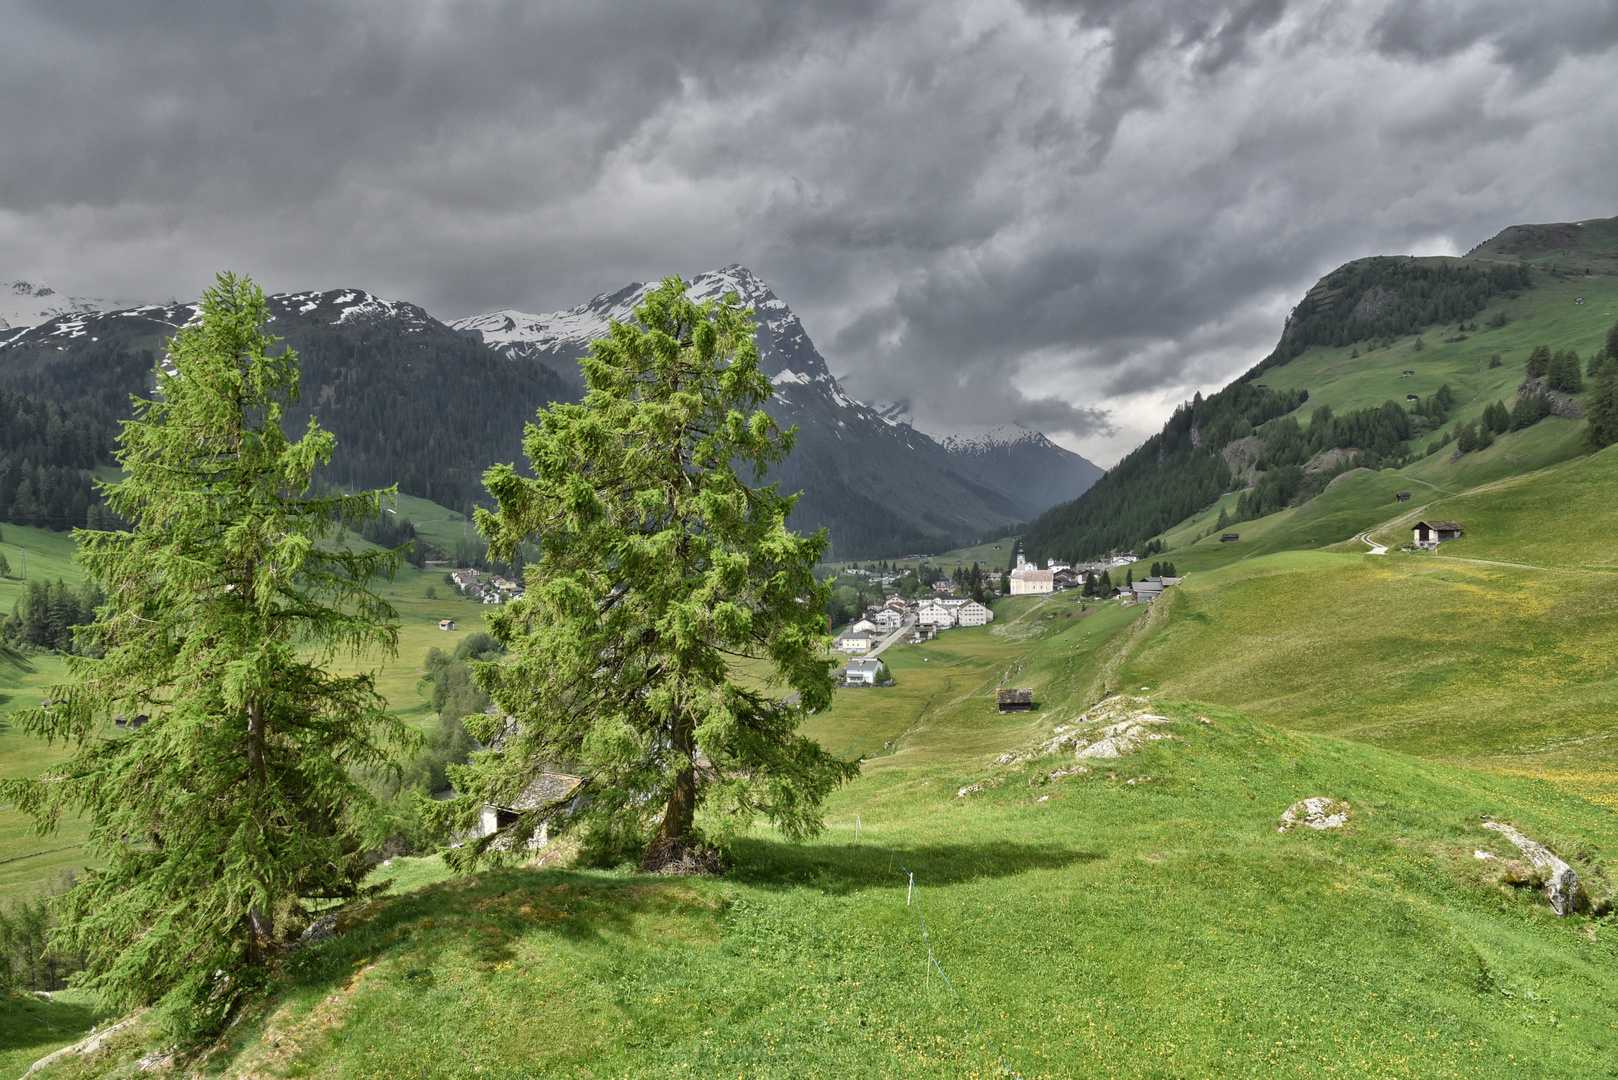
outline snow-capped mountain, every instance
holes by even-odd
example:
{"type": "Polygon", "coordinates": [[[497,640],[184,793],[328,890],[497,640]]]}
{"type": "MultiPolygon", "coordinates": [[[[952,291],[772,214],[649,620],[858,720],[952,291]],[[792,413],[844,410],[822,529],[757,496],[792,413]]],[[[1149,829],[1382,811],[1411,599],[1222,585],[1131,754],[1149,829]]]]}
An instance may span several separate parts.
{"type": "Polygon", "coordinates": [[[981,475],[1043,509],[1077,498],[1104,474],[1104,470],[1083,457],[1052,442],[1041,432],[1014,423],[984,430],[944,435],[938,440],[952,455],[966,463],[981,475]]]}
{"type": "MultiPolygon", "coordinates": [[[[270,329],[302,357],[302,402],[285,417],[290,429],[299,430],[311,414],[337,436],[338,450],[328,475],[334,483],[389,486],[462,510],[485,497],[480,478],[489,464],[519,459],[523,424],[551,401],[577,400],[583,388],[578,359],[614,319],[627,320],[650,286],[639,282],[563,312],[539,315],[506,310],[445,325],[416,305],[352,289],[285,293],[269,297],[270,329]]],[[[827,527],[837,556],[851,557],[939,549],[1026,521],[1067,494],[1049,496],[1046,471],[1086,482],[1093,467],[1035,434],[1002,433],[992,448],[980,441],[944,444],[894,415],[886,416],[843,391],[796,315],[765,283],[741,266],[699,274],[690,290],[698,300],[733,292],[755,312],[761,365],[774,387],[766,407],[783,427],[797,427],[795,451],[769,474],[788,492],[801,492],[792,523],[800,531],[827,527]]],[[[197,315],[193,304],[175,303],[104,311],[63,311],[34,326],[0,330],[0,386],[72,405],[119,409],[132,393],[150,392],[152,367],[164,356],[167,339],[197,315]]]]}
{"type": "MultiPolygon", "coordinates": [[[[562,381],[542,365],[517,365],[433,318],[419,306],[353,289],[283,293],[268,297],[269,331],[300,355],[302,399],[283,418],[288,431],[299,432],[312,414],[337,437],[337,451],[324,477],[334,483],[366,487],[400,486],[401,490],[461,511],[486,495],[480,477],[489,464],[520,459],[523,425],[549,402],[574,398],[562,381]]],[[[0,386],[72,406],[90,405],[115,411],[125,407],[129,395],[150,393],[154,364],[166,364],[166,344],[176,331],[196,316],[196,305],[178,303],[100,312],[63,314],[36,326],[0,332],[0,386]]]]}
{"type": "MultiPolygon", "coordinates": [[[[820,355],[795,312],[745,266],[733,265],[696,275],[688,293],[699,301],[732,293],[754,311],[761,368],[770,378],[775,392],[767,408],[782,426],[798,426],[795,452],[772,475],[786,491],[803,491],[793,522],[799,528],[826,526],[839,552],[849,554],[900,548],[931,547],[1031,518],[1038,508],[965,469],[936,441],[906,424],[893,422],[845,392],[820,355]]],[[[606,335],[610,320],[627,321],[654,283],[636,283],[568,310],[545,314],[502,311],[454,322],[456,329],[480,334],[485,343],[514,359],[540,361],[583,390],[578,362],[592,339],[606,335]]]]}
{"type": "Polygon", "coordinates": [[[36,281],[15,280],[0,283],[0,331],[30,327],[59,316],[88,313],[105,309],[110,305],[99,299],[62,295],[46,284],[36,281]]]}
{"type": "MultiPolygon", "coordinates": [[[[538,315],[508,309],[450,322],[458,330],[478,333],[485,344],[513,358],[538,359],[553,367],[565,379],[581,383],[577,360],[585,354],[592,340],[606,335],[610,321],[628,322],[656,282],[637,282],[564,311],[538,315]]],[[[844,394],[811,343],[798,317],[753,272],[736,264],[701,274],[691,280],[688,295],[698,302],[733,293],[755,312],[761,368],[778,385],[824,385],[853,404],[859,404],[844,394]]]]}

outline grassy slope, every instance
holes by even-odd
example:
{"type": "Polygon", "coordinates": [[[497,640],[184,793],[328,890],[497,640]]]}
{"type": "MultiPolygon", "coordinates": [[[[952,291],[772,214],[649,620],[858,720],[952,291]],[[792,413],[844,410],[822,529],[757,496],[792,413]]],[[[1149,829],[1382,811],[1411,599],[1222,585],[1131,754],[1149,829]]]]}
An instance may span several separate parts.
{"type": "MultiPolygon", "coordinates": [[[[26,896],[55,882],[61,873],[83,867],[87,863],[80,847],[87,829],[79,820],[64,820],[56,834],[42,837],[34,832],[31,821],[11,808],[0,808],[0,897],[26,896]]],[[[12,710],[36,706],[47,688],[65,675],[61,662],[53,656],[33,654],[26,657],[0,656],[0,776],[34,776],[65,755],[62,746],[50,747],[20,732],[5,718],[12,710]]],[[[28,584],[21,578],[25,551],[28,579],[52,581],[59,579],[77,587],[83,576],[73,559],[74,545],[70,534],[6,523],[0,545],[11,568],[10,575],[0,579],[0,611],[8,614],[28,584]]]]}
{"type": "MultiPolygon", "coordinates": [[[[369,922],[287,962],[281,995],[235,1029],[210,1066],[229,1076],[585,1076],[993,1076],[992,1038],[1023,1077],[1229,1075],[1404,1076],[1589,1075],[1606,1066],[1618,1023],[1610,923],[1554,919],[1536,893],[1499,888],[1473,850],[1512,853],[1477,825],[1481,813],[1508,819],[1566,851],[1613,852],[1618,817],[1552,784],[1464,769],[1366,744],[1282,729],[1223,708],[1155,700],[1180,737],[1081,776],[1046,780],[1062,759],[1004,767],[993,756],[1068,723],[1100,684],[1179,695],[1178,675],[1151,667],[1150,656],[1185,653],[1175,634],[1203,626],[1193,602],[1222,589],[1296,587],[1318,574],[1361,574],[1341,595],[1364,591],[1366,573],[1455,574],[1441,558],[1300,552],[1251,558],[1208,573],[1154,611],[1040,598],[1000,601],[996,623],[890,651],[895,688],[845,692],[808,729],[827,746],[876,755],[862,779],[834,796],[827,838],[796,848],[762,833],[738,847],[736,872],[722,881],[669,883],[618,872],[504,871],[425,887],[374,912],[369,922]],[[1295,799],[1322,793],[1355,807],[1348,834],[1275,834],[1274,818],[1295,799]],[[914,870],[933,950],[973,1011],[965,1013],[926,969],[918,924],[892,857],[914,870]],[[1001,718],[992,695],[1002,683],[1036,688],[1038,713],[1001,718]],[[848,847],[857,813],[865,847],[848,847]]],[[[53,1075],[104,1075],[161,1040],[140,1026],[98,1059],[70,1063],[53,1075]]],[[[1343,668],[1339,647],[1305,670],[1343,668]]],[[[1584,875],[1603,890],[1608,871],[1580,862],[1584,875]]],[[[414,861],[404,871],[419,881],[432,872],[414,861]]]]}
{"type": "MultiPolygon", "coordinates": [[[[956,673],[956,703],[906,735],[900,750],[835,797],[829,835],[797,848],[762,834],[738,847],[738,869],[724,881],[664,882],[616,872],[508,871],[432,886],[380,909],[355,930],[288,960],[281,996],[238,1027],[210,1064],[228,1076],[731,1076],[996,1076],[991,1038],[1022,1077],[1248,1075],[1356,1076],[1587,1075],[1604,1066],[1616,1025],[1611,941],[1586,920],[1555,920],[1536,895],[1495,887],[1474,849],[1510,854],[1476,825],[1482,812],[1512,819],[1534,833],[1609,851],[1618,840],[1615,818],[1547,784],[1478,774],[1347,742],[1283,732],[1226,710],[1156,701],[1180,736],[1085,776],[1045,781],[1056,760],[1002,769],[962,748],[1022,742],[1057,719],[1051,714],[1002,721],[986,706],[1001,670],[956,673]],[[1325,793],[1349,801],[1356,816],[1347,834],[1276,834],[1275,816],[1298,797],[1325,793]],[[904,878],[887,847],[914,872],[933,951],[973,1011],[966,1013],[923,965],[926,956],[904,878]],[[862,817],[861,848],[851,848],[853,815],[862,817]],[[981,792],[957,798],[961,785],[987,781],[981,792]]],[[[1020,619],[1026,676],[1048,687],[1065,679],[1091,620],[1046,620],[1020,619]]],[[[148,1028],[113,1041],[107,1057],[72,1063],[50,1075],[108,1075],[111,1057],[131,1061],[156,1037],[148,1028]]],[[[869,695],[846,695],[837,710],[862,708],[869,695]]]]}
{"type": "Polygon", "coordinates": [[[1512,402],[1529,352],[1541,343],[1556,351],[1572,347],[1585,359],[1603,344],[1608,329],[1618,317],[1618,276],[1598,275],[1558,279],[1536,273],[1535,286],[1512,299],[1498,298],[1474,318],[1481,327],[1464,341],[1445,345],[1444,339],[1456,335],[1456,327],[1432,327],[1419,336],[1424,349],[1415,351],[1416,337],[1401,340],[1388,349],[1366,353],[1364,344],[1339,348],[1317,348],[1262,376],[1262,382],[1275,389],[1307,389],[1311,397],[1300,412],[1304,418],[1322,403],[1339,412],[1377,406],[1391,398],[1402,402],[1406,394],[1429,395],[1448,382],[1460,400],[1452,423],[1475,417],[1487,403],[1500,399],[1512,402]],[[1511,321],[1504,328],[1490,329],[1482,325],[1502,309],[1511,321]],[[1503,366],[1489,369],[1488,360],[1494,353],[1502,356],[1503,366]],[[1410,377],[1400,376],[1406,368],[1416,373],[1410,377]]]}

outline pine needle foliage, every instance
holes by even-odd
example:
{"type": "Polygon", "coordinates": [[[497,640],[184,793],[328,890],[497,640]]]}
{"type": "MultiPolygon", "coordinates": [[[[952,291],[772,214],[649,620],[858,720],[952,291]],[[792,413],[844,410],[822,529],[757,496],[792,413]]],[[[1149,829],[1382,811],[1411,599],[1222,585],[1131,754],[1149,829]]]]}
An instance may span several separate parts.
{"type": "Polygon", "coordinates": [[[86,957],[88,983],[113,1006],[143,1003],[166,994],[216,1014],[266,960],[276,939],[305,919],[304,899],[354,897],[367,866],[360,855],[373,802],[355,774],[390,764],[389,746],[407,738],[367,675],[334,675],[323,666],[332,659],[396,647],[395,612],[368,587],[398,568],[400,550],[354,553],[320,542],[345,523],[377,515],[387,492],[307,497],[313,472],[330,459],[336,440],[312,421],[302,439],[290,442],[279,421],[299,391],[296,354],[271,355],[262,291],[248,280],[223,273],[200,302],[200,316],[170,341],[174,375],[158,371],[156,399],[134,399],[135,418],[122,427],[119,458],[127,479],[103,487],[105,500],[133,526],[129,532],[76,531],[81,563],[108,594],[93,624],[77,631],[81,655],[66,658],[71,681],[50,691],[48,706],[13,715],[24,729],[74,747],[70,760],[39,780],[7,780],[0,788],[46,831],[65,813],[89,815],[91,852],[105,867],[90,871],[60,900],[60,943],[86,957]],[[119,731],[113,717],[149,716],[149,723],[119,731]]]}
{"type": "Polygon", "coordinates": [[[733,297],[695,304],[678,277],[670,277],[634,312],[637,324],[615,323],[582,362],[589,390],[582,405],[551,405],[526,430],[524,445],[535,478],[498,465],[485,475],[498,512],[479,511],[476,525],[500,558],[534,542],[542,554],[526,571],[526,593],[491,618],[492,634],[511,651],[504,661],[475,665],[500,714],[467,719],[475,735],[489,749],[450,774],[463,798],[438,806],[450,824],[468,828],[484,803],[520,810],[503,829],[455,852],[461,866],[517,848],[559,809],[532,786],[558,764],[579,770],[587,780],[584,800],[572,800],[573,819],[595,838],[619,837],[621,849],[657,830],[653,845],[723,842],[762,815],[793,839],[819,832],[824,797],[859,771],[795,732],[807,711],[827,708],[832,694],[826,615],[828,591],[811,573],[827,547],[825,532],[800,537],[785,527],[795,499],[761,483],[767,468],[790,453],[795,430],[782,431],[759,406],[772,394],[754,345],[752,317],[733,297]],[[732,665],[755,660],[768,679],[743,681],[732,665]],[[709,826],[699,835],[694,818],[700,808],[709,826]]]}

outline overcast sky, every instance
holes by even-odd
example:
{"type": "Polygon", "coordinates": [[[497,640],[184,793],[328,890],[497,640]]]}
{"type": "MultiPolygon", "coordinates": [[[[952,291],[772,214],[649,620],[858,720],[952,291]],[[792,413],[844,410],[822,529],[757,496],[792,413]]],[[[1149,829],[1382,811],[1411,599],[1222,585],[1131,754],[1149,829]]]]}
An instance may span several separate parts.
{"type": "Polygon", "coordinates": [[[250,273],[271,290],[352,286],[419,303],[443,319],[509,307],[542,313],[630,282],[743,262],[790,303],[849,392],[870,400],[908,400],[924,429],[1022,422],[1107,465],[1156,428],[1178,401],[1221,385],[1268,353],[1291,306],[1319,276],[1348,259],[1376,253],[1459,254],[1510,224],[1618,215],[1618,0],[1422,2],[855,0],[592,3],[322,2],[0,2],[0,280],[33,276],[70,293],[133,300],[192,298],[222,267],[250,273]]]}

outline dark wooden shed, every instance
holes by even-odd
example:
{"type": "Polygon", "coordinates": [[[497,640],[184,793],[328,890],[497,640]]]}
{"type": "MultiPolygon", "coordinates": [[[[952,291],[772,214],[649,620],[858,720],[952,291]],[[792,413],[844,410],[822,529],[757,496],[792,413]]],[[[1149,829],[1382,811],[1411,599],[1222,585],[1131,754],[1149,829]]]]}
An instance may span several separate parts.
{"type": "Polygon", "coordinates": [[[1012,712],[1031,711],[1034,707],[1032,688],[1020,688],[1018,689],[1000,689],[997,693],[998,711],[1003,714],[1012,712]]]}

